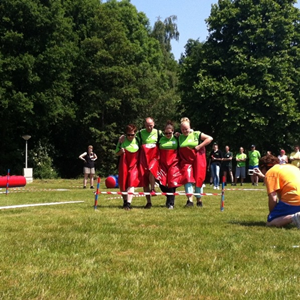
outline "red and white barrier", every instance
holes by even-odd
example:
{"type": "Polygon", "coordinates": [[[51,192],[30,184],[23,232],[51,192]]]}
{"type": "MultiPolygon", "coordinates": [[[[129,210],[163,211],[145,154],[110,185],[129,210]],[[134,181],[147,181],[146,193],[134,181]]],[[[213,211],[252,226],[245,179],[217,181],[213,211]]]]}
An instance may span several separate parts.
{"type": "Polygon", "coordinates": [[[221,194],[215,193],[191,193],[177,192],[173,193],[157,192],[156,193],[152,192],[133,192],[135,193],[127,192],[114,192],[108,191],[106,192],[102,191],[98,191],[98,194],[120,195],[132,195],[136,196],[136,195],[140,196],[144,196],[148,195],[153,196],[165,196],[170,195],[185,196],[183,195],[189,196],[193,195],[197,196],[201,195],[202,196],[218,196],[221,194]]]}

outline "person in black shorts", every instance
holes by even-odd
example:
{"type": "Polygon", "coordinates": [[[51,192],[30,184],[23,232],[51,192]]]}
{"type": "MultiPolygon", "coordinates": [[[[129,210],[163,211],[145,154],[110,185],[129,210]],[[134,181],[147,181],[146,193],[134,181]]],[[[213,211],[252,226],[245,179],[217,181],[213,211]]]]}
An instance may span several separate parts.
{"type": "Polygon", "coordinates": [[[225,151],[223,154],[222,167],[223,171],[223,175],[225,178],[226,183],[227,181],[227,174],[229,174],[231,182],[231,185],[234,185],[234,179],[232,169],[232,161],[233,155],[231,151],[230,153],[230,149],[229,146],[225,146],[225,151]]]}

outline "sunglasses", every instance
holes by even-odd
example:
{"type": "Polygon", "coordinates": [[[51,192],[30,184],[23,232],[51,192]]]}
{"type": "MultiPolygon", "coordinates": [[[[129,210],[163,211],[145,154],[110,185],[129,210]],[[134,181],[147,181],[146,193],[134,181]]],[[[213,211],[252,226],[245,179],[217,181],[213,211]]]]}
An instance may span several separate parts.
{"type": "Polygon", "coordinates": [[[135,136],[135,134],[128,134],[126,135],[130,137],[135,136]]]}
{"type": "Polygon", "coordinates": [[[168,135],[170,135],[174,133],[172,132],[166,132],[163,134],[168,135]]]}

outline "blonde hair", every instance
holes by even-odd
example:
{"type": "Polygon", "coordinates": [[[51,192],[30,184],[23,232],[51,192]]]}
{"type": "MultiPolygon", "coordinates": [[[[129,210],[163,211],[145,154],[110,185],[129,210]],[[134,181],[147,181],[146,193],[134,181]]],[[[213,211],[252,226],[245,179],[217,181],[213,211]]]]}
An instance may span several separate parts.
{"type": "Polygon", "coordinates": [[[190,125],[190,120],[186,117],[182,118],[181,117],[180,123],[181,121],[181,124],[185,122],[189,123],[190,125]]]}

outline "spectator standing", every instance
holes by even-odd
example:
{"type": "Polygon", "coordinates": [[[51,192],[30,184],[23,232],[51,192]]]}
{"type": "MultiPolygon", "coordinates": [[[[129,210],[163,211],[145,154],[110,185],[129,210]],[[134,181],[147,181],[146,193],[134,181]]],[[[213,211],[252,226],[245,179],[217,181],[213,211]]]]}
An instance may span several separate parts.
{"type": "MultiPolygon", "coordinates": [[[[261,157],[260,152],[257,150],[256,149],[255,145],[251,145],[251,150],[250,150],[248,155],[249,157],[249,170],[254,170],[254,169],[259,167],[259,160],[261,157]]],[[[257,174],[255,173],[254,172],[251,176],[250,174],[252,185],[257,186],[258,186],[258,180],[259,178],[257,174]]]]}
{"type": "Polygon", "coordinates": [[[211,174],[213,178],[214,189],[219,189],[220,179],[220,170],[223,157],[222,152],[219,150],[218,145],[216,142],[213,145],[213,149],[210,154],[209,159],[209,167],[211,171],[211,174]]]}
{"type": "Polygon", "coordinates": [[[227,181],[227,174],[229,174],[231,182],[231,185],[234,185],[234,179],[232,169],[232,164],[233,154],[230,150],[229,146],[225,146],[225,151],[223,155],[222,167],[223,171],[223,175],[226,179],[226,183],[227,181]]]}
{"type": "Polygon", "coordinates": [[[279,156],[278,154],[279,164],[287,164],[288,162],[288,158],[286,154],[285,155],[285,150],[283,149],[281,149],[280,152],[279,156]]]}
{"type": "Polygon", "coordinates": [[[243,182],[246,177],[246,164],[247,156],[244,152],[244,148],[242,147],[240,147],[239,152],[236,156],[236,165],[235,180],[235,184],[236,186],[238,178],[241,178],[240,183],[241,187],[243,184],[243,182]]]}
{"type": "Polygon", "coordinates": [[[291,153],[289,158],[291,162],[291,164],[299,168],[300,168],[300,156],[299,145],[296,145],[294,148],[294,152],[291,153]]]}
{"type": "Polygon", "coordinates": [[[88,146],[88,151],[83,153],[78,158],[84,161],[83,174],[84,172],[83,186],[84,190],[86,187],[88,176],[90,176],[90,188],[92,189],[95,187],[93,186],[95,171],[95,161],[97,160],[97,156],[93,151],[93,146],[91,145],[88,146]]]}

